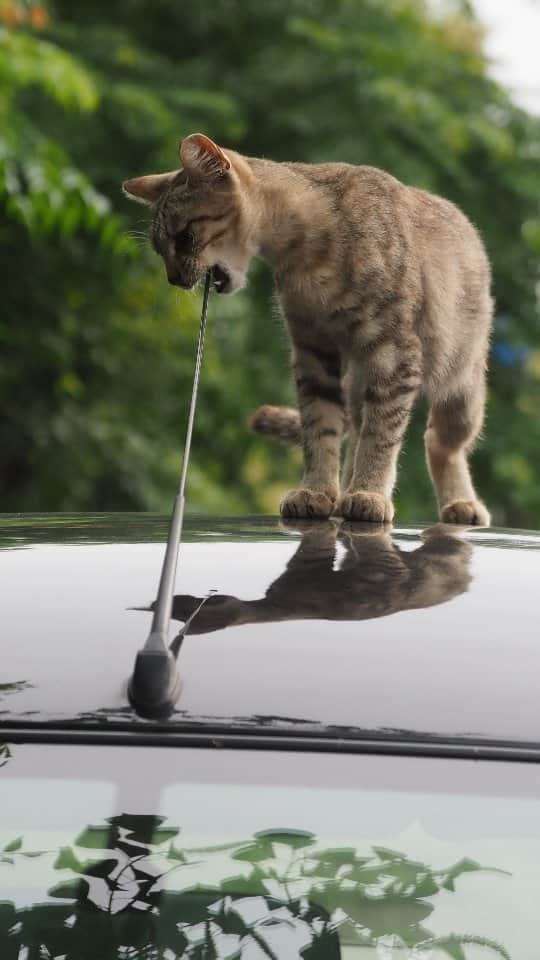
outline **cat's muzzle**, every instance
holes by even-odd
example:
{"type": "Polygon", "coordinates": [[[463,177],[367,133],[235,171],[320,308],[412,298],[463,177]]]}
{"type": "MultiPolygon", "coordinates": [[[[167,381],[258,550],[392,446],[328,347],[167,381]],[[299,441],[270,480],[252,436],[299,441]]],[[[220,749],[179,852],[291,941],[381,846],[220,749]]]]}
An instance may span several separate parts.
{"type": "Polygon", "coordinates": [[[167,278],[169,283],[187,290],[192,289],[198,278],[184,277],[177,272],[167,271],[167,278]]]}
{"type": "Polygon", "coordinates": [[[228,272],[222,267],[216,264],[212,269],[212,282],[217,293],[225,293],[229,291],[231,286],[231,278],[228,272]]]}

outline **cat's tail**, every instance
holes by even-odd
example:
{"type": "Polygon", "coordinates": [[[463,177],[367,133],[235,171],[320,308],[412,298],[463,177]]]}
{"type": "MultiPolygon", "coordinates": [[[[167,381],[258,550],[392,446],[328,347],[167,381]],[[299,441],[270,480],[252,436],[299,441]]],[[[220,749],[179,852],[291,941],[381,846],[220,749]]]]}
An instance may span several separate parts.
{"type": "Polygon", "coordinates": [[[250,417],[248,423],[250,428],[256,433],[274,438],[290,445],[301,445],[302,436],[300,415],[298,409],[266,405],[257,409],[250,417]]]}

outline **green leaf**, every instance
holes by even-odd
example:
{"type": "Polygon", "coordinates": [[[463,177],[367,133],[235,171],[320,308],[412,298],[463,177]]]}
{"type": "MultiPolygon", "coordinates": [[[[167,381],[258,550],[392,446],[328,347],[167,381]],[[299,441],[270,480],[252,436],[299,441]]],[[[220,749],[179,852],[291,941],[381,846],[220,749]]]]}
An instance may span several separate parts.
{"type": "Polygon", "coordinates": [[[75,839],[75,845],[87,848],[105,850],[109,848],[111,840],[110,832],[107,828],[99,827],[88,827],[75,839]]]}
{"type": "Polygon", "coordinates": [[[160,846],[165,843],[169,842],[177,836],[179,831],[175,828],[170,829],[164,828],[158,828],[152,835],[152,839],[151,841],[152,845],[160,846]]]}
{"type": "Polygon", "coordinates": [[[12,841],[6,845],[3,849],[4,853],[9,853],[14,852],[20,849],[22,845],[23,840],[22,836],[12,841]]]}
{"type": "Polygon", "coordinates": [[[80,901],[85,899],[89,888],[88,884],[84,879],[73,881],[67,881],[56,885],[48,891],[48,896],[55,898],[66,899],[71,899],[80,901]]]}
{"type": "Polygon", "coordinates": [[[167,851],[167,855],[168,859],[176,860],[183,862],[187,862],[187,858],[185,854],[182,850],[178,850],[171,842],[167,851]]]}
{"type": "Polygon", "coordinates": [[[284,844],[294,849],[300,849],[312,845],[316,839],[315,835],[309,832],[297,830],[292,831],[268,830],[257,832],[254,836],[258,839],[272,843],[284,844]]]}
{"type": "Polygon", "coordinates": [[[387,860],[391,861],[396,860],[404,860],[404,855],[391,849],[377,846],[373,846],[372,849],[377,856],[382,860],[387,860]]]}
{"type": "Polygon", "coordinates": [[[442,949],[454,960],[466,960],[466,956],[463,948],[457,939],[445,940],[441,945],[442,949]]]}
{"type": "Polygon", "coordinates": [[[453,892],[455,889],[455,882],[462,874],[470,872],[477,872],[483,869],[477,862],[466,858],[464,858],[448,870],[443,872],[443,878],[440,883],[441,887],[453,892]]]}
{"type": "Polygon", "coordinates": [[[271,844],[265,838],[254,842],[249,843],[241,847],[232,854],[232,858],[236,860],[245,861],[252,863],[256,863],[273,858],[273,852],[271,844]]]}
{"type": "Polygon", "coordinates": [[[64,869],[69,869],[77,873],[82,872],[82,865],[75,855],[70,847],[62,847],[60,850],[52,867],[57,870],[64,869]]]}

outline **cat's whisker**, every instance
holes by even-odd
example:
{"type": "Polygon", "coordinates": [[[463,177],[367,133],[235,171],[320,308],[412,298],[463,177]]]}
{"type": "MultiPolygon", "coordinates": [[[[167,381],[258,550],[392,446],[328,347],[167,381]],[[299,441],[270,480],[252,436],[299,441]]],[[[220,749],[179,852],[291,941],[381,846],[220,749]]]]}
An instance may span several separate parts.
{"type": "Polygon", "coordinates": [[[133,231],[129,230],[125,231],[125,235],[131,240],[138,246],[142,248],[151,244],[148,235],[138,231],[133,231]]]}

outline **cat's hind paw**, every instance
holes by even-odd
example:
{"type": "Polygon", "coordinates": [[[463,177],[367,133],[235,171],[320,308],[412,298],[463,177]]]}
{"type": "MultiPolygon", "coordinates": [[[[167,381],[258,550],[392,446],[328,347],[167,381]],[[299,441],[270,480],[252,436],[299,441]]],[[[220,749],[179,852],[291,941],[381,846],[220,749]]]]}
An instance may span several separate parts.
{"type": "Polygon", "coordinates": [[[444,505],[441,509],[441,522],[446,523],[457,524],[467,526],[489,526],[491,520],[490,515],[486,508],[480,501],[472,500],[456,500],[444,505]]]}
{"type": "Polygon", "coordinates": [[[325,493],[304,488],[290,490],[283,498],[280,505],[280,513],[283,518],[300,519],[322,519],[327,518],[334,512],[335,500],[325,493]]]}
{"type": "Polygon", "coordinates": [[[344,519],[354,521],[361,521],[380,524],[391,523],[394,513],[393,503],[386,495],[375,492],[359,490],[353,492],[345,493],[341,500],[337,511],[344,519]]]}

